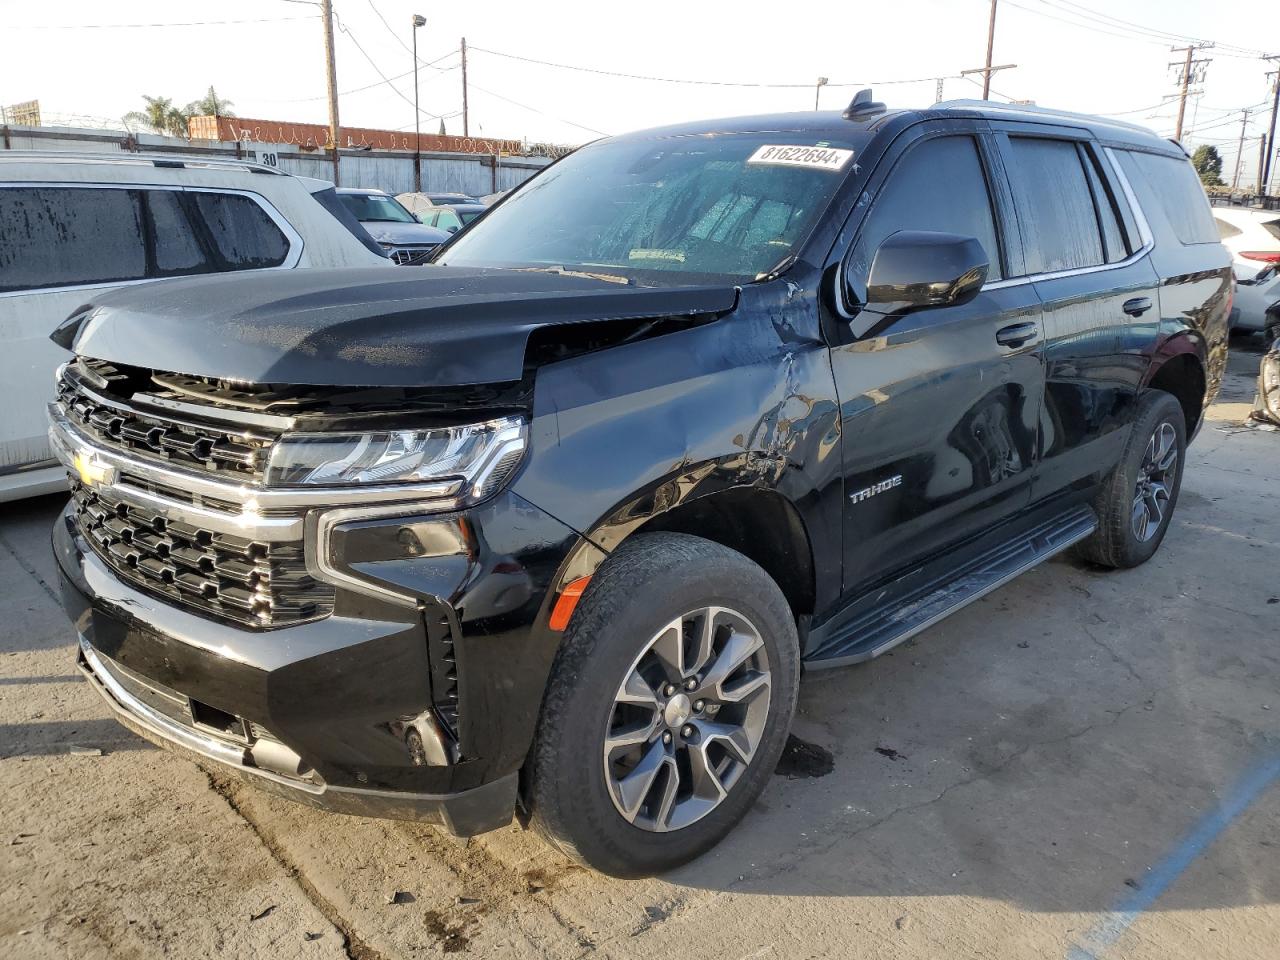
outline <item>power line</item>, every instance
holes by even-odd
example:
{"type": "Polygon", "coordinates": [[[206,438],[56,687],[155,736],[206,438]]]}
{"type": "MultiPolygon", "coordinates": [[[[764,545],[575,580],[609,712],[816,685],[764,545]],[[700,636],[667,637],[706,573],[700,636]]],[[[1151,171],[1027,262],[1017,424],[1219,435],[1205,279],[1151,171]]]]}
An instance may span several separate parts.
{"type": "MultiPolygon", "coordinates": [[[[1144,42],[1164,46],[1173,41],[1186,41],[1195,39],[1139,26],[1126,26],[1127,21],[1123,23],[1113,23],[1099,19],[1095,16],[1081,13],[1059,6],[1050,0],[1033,0],[1051,9],[1047,10],[1026,6],[1013,0],[1004,0],[1007,4],[1036,16],[1047,18],[1085,30],[1130,41],[1144,42]]],[[[1221,55],[1238,58],[1251,58],[1257,54],[1244,48],[1224,43],[1220,48],[1221,55]]]]}
{"type": "MultiPolygon", "coordinates": [[[[300,103],[324,100],[324,96],[280,99],[274,98],[256,98],[259,102],[270,103],[300,103]]],[[[340,92],[339,96],[346,96],[363,92],[386,85],[387,80],[380,80],[365,85],[340,92]]],[[[428,83],[460,67],[457,63],[449,67],[440,69],[437,75],[429,78],[428,83]]],[[[457,48],[432,61],[426,65],[437,64],[459,53],[457,48]]],[[[391,76],[390,81],[396,81],[404,79],[412,75],[413,71],[409,70],[401,74],[391,76]]]]}
{"type": "Polygon", "coordinates": [[[416,106],[413,101],[395,86],[391,79],[386,76],[376,62],[362,46],[352,30],[335,15],[335,19],[339,28],[351,41],[386,85],[398,96],[408,104],[416,109],[419,114],[430,119],[440,119],[444,114],[432,114],[416,106]]]}
{"type": "Polygon", "coordinates": [[[71,24],[25,25],[9,25],[6,29],[61,30],[102,29],[134,29],[180,27],[196,27],[245,24],[275,23],[316,19],[315,15],[305,16],[181,22],[71,24]]]}
{"type": "MultiPolygon", "coordinates": [[[[1131,27],[1156,36],[1162,36],[1169,40],[1180,42],[1196,41],[1201,43],[1204,38],[1170,32],[1119,18],[1083,5],[1070,0],[1040,0],[1050,5],[1063,4],[1081,11],[1080,15],[1095,19],[1101,18],[1106,21],[1111,21],[1122,26],[1131,27]]],[[[1261,52],[1231,44],[1219,42],[1215,44],[1218,48],[1238,51],[1243,54],[1260,54],[1261,52]]]]}
{"type": "Polygon", "coordinates": [[[538,109],[511,99],[472,82],[470,86],[475,89],[508,103],[531,112],[568,125],[602,136],[611,136],[606,132],[546,113],[538,109]]]}
{"type": "MultiPolygon", "coordinates": [[[[627,79],[675,84],[743,88],[794,89],[811,89],[814,85],[812,81],[800,83],[774,83],[704,80],[635,74],[543,60],[494,50],[469,44],[468,49],[503,58],[554,68],[627,79]]],[[[849,82],[830,82],[824,85],[834,87],[877,86],[937,81],[937,74],[926,77],[907,79],[849,82]]]]}

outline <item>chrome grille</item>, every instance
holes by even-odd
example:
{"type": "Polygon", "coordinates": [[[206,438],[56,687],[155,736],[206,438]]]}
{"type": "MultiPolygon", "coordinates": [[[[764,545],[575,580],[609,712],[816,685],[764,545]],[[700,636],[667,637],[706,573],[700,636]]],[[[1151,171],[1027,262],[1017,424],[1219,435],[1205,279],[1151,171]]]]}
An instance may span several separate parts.
{"type": "Polygon", "coordinates": [[[57,401],[71,420],[84,428],[96,439],[114,448],[165,462],[197,467],[248,479],[260,479],[273,437],[268,432],[226,427],[156,411],[144,410],[89,387],[82,379],[85,370],[74,364],[68,366],[58,383],[57,401]]]}
{"type": "Polygon", "coordinates": [[[105,490],[91,489],[73,480],[72,497],[80,531],[95,553],[124,580],[151,593],[210,614],[255,627],[275,627],[318,618],[333,612],[334,587],[313,579],[307,571],[302,543],[261,542],[212,531],[166,517],[160,512],[126,502],[105,490]]]}

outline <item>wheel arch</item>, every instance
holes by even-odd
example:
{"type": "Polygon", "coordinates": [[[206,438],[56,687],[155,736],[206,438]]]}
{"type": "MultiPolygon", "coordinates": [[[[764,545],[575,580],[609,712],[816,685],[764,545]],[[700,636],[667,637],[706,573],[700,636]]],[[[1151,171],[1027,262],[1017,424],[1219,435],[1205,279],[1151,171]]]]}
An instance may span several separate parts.
{"type": "Polygon", "coordinates": [[[1207,391],[1207,381],[1204,361],[1195,347],[1187,338],[1181,338],[1183,348],[1174,352],[1162,352],[1153,360],[1144,384],[1146,389],[1164,391],[1175,397],[1184,411],[1187,439],[1194,436],[1199,427],[1204,410],[1207,391]]]}
{"type": "Polygon", "coordinates": [[[688,500],[645,521],[631,535],[653,532],[677,532],[702,537],[741,553],[763,568],[778,585],[796,616],[813,614],[816,600],[816,582],[812,545],[802,517],[794,505],[778,491],[751,487],[736,487],[688,500]]]}

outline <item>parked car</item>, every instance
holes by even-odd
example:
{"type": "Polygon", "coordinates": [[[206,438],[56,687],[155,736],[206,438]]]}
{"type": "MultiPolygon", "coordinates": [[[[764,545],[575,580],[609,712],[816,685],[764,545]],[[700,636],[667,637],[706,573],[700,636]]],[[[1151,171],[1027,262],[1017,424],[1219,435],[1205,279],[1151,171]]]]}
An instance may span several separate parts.
{"type": "Polygon", "coordinates": [[[431,198],[424,194],[407,193],[396,196],[397,200],[423,223],[452,234],[457,232],[487,211],[488,207],[481,202],[438,205],[431,202],[431,198]]]}
{"type": "Polygon", "coordinates": [[[393,197],[382,190],[362,188],[339,188],[337,193],[345,207],[363,226],[396,265],[413,266],[424,264],[439,245],[450,237],[447,232],[423,224],[393,197]]]}
{"type": "Polygon", "coordinates": [[[1104,567],[1133,567],[1152,557],[1170,527],[1187,451],[1225,368],[1232,270],[1196,174],[1179,146],[1133,125],[1034,108],[962,101],[891,113],[863,92],[845,110],[693,123],[596,141],[548,168],[452,241],[425,276],[341,270],[223,282],[213,277],[96,298],[58,334],[78,355],[62,372],[51,428],[76,487],[53,538],[83,670],[125,724],[157,742],[185,747],[266,788],[327,809],[425,820],[466,835],[508,824],[517,808],[566,854],[607,873],[631,876],[669,869],[711,848],[744,816],[771,778],[792,721],[800,672],[867,661],[1068,547],[1104,567]],[[156,402],[157,391],[182,391],[180,409],[156,402]]]}
{"type": "Polygon", "coordinates": [[[425,193],[419,195],[427,198],[431,205],[436,206],[453,205],[457,204],[468,205],[479,203],[479,199],[471,195],[463,193],[425,193]]]}
{"type": "Polygon", "coordinates": [[[1267,310],[1265,335],[1268,348],[1264,354],[1260,363],[1257,391],[1252,417],[1257,420],[1280,426],[1280,299],[1267,310]]]}
{"type": "Polygon", "coordinates": [[[48,444],[46,406],[53,397],[52,372],[69,355],[48,337],[72,310],[107,289],[191,274],[275,270],[309,266],[386,265],[375,245],[365,248],[360,227],[332,206],[333,185],[245,162],[174,155],[113,154],[100,156],[62,152],[0,151],[0,330],[5,331],[2,370],[6,399],[0,419],[0,502],[66,489],[65,470],[56,462],[48,444]]]}
{"type": "Polygon", "coordinates": [[[1265,324],[1265,315],[1269,305],[1280,297],[1280,211],[1253,209],[1244,207],[1214,206],[1212,210],[1220,237],[1233,256],[1233,269],[1238,283],[1232,320],[1232,328],[1241,333],[1263,331],[1265,324]]]}

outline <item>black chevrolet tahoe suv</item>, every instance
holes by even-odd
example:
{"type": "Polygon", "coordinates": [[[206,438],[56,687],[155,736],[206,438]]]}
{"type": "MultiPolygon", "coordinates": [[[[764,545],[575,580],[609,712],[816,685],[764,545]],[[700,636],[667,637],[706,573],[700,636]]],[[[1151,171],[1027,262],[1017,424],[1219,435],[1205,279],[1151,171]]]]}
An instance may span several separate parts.
{"type": "Polygon", "coordinates": [[[1077,115],[964,101],[893,112],[862,94],[846,110],[695,123],[601,140],[550,166],[453,239],[423,271],[311,270],[178,280],[105,295],[76,312],[54,336],[76,355],[59,373],[50,435],[71,476],[72,498],[52,537],[82,669],[125,725],[159,744],[188,750],[267,789],[332,811],[430,821],[461,836],[528,821],[567,854],[612,875],[644,875],[688,861],[722,839],[765,787],[785,744],[801,671],[867,661],[1067,547],[1102,567],[1131,567],[1150,558],[1167,532],[1190,440],[1223,376],[1233,273],[1194,171],[1181,147],[1133,126],[1077,115]]]}

